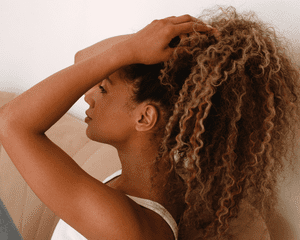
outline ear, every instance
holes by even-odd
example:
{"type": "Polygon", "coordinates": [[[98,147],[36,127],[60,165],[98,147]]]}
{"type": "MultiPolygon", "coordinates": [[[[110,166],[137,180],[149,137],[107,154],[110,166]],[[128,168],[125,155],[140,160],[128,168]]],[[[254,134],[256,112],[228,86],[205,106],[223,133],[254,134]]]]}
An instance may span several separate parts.
{"type": "Polygon", "coordinates": [[[152,130],[155,126],[157,122],[158,118],[158,114],[159,114],[158,110],[155,106],[150,104],[147,104],[143,106],[137,111],[136,120],[136,125],[135,127],[137,131],[148,131],[152,130]]]}

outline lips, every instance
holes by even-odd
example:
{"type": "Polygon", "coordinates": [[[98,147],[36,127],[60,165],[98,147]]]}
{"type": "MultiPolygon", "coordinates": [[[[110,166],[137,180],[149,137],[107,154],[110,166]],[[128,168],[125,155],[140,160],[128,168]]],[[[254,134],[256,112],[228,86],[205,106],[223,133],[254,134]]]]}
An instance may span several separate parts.
{"type": "Polygon", "coordinates": [[[85,112],[88,118],[92,119],[89,115],[87,110],[86,112],[85,112]]]}
{"type": "Polygon", "coordinates": [[[92,120],[91,118],[87,117],[85,119],[86,124],[87,123],[92,120]]]}

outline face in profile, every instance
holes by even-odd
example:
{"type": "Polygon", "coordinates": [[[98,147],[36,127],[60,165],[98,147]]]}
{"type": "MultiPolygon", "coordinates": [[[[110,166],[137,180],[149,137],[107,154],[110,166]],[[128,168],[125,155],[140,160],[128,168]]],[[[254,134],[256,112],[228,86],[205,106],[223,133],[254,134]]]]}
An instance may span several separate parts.
{"type": "MultiPolygon", "coordinates": [[[[129,142],[136,132],[136,122],[139,116],[137,111],[142,110],[144,105],[134,106],[133,111],[131,108],[133,104],[131,100],[132,93],[132,86],[126,82],[122,74],[122,69],[119,69],[108,77],[85,93],[85,101],[89,104],[89,108],[86,112],[90,119],[86,120],[88,126],[86,132],[88,137],[92,140],[112,145],[129,142]]],[[[123,35],[110,38],[102,41],[77,53],[75,56],[75,63],[79,62],[103,53],[114,45],[126,40],[131,37],[131,34],[127,35],[123,35]]],[[[146,131],[152,127],[150,126],[142,129],[142,131],[146,131]]]]}
{"type": "Polygon", "coordinates": [[[88,126],[86,132],[88,137],[92,140],[113,145],[117,142],[125,142],[129,141],[131,136],[134,131],[134,120],[132,115],[126,106],[130,100],[131,94],[131,90],[130,85],[127,85],[124,80],[121,79],[118,70],[107,78],[89,90],[85,95],[85,100],[90,106],[86,113],[91,119],[86,120],[88,126]]]}

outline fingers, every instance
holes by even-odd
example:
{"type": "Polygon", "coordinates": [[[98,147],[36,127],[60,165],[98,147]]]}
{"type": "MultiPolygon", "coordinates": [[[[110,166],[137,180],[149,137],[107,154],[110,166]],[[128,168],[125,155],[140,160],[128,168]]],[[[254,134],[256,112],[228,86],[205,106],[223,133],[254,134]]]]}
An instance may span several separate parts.
{"type": "Polygon", "coordinates": [[[220,34],[217,29],[212,27],[196,18],[187,14],[178,17],[172,16],[167,19],[175,25],[174,36],[181,36],[185,34],[191,33],[195,31],[198,32],[207,32],[212,31],[212,32],[218,40],[219,36],[220,38],[220,34]]]}
{"type": "Polygon", "coordinates": [[[178,24],[188,22],[197,22],[201,23],[202,22],[198,19],[189,15],[190,14],[185,14],[187,15],[183,15],[178,17],[171,16],[173,17],[166,18],[168,19],[174,24],[178,24]]]}
{"type": "Polygon", "coordinates": [[[173,32],[175,36],[179,35],[186,34],[194,32],[194,29],[197,32],[205,32],[212,31],[213,29],[212,27],[200,24],[196,24],[193,22],[189,22],[180,24],[174,26],[174,32],[173,32]]]}
{"type": "Polygon", "coordinates": [[[191,16],[188,14],[177,17],[173,16],[163,19],[162,20],[166,22],[173,23],[171,24],[175,25],[177,35],[179,35],[193,32],[194,28],[197,31],[202,32],[211,31],[213,28],[205,23],[196,18],[191,16]]]}

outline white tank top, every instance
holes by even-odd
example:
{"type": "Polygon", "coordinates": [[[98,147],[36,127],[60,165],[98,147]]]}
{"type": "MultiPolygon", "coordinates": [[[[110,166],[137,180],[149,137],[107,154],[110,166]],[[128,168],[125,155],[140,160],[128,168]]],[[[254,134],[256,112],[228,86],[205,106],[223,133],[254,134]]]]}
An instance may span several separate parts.
{"type": "MultiPolygon", "coordinates": [[[[160,204],[151,200],[147,199],[140,198],[128,195],[126,195],[138,204],[157,213],[158,214],[168,223],[174,234],[176,240],[178,239],[178,227],[176,222],[170,213],[160,204]]],[[[69,225],[61,219],[60,219],[56,227],[52,236],[51,240],[87,240],[86,238],[69,225]]],[[[106,178],[103,182],[104,184],[108,182],[114,178],[121,175],[122,171],[122,169],[116,172],[110,176],[106,178]]]]}

